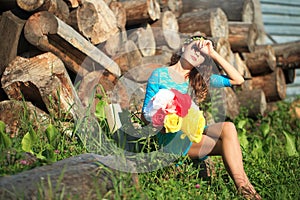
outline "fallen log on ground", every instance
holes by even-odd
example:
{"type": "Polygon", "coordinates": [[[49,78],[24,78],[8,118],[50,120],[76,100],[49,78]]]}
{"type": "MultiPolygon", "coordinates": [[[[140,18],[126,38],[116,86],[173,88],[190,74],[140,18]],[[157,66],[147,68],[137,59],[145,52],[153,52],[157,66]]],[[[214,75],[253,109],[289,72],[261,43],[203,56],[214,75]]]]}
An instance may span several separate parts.
{"type": "MultiPolygon", "coordinates": [[[[95,154],[84,154],[65,159],[52,164],[34,168],[14,175],[1,177],[0,180],[0,197],[7,200],[18,199],[34,199],[39,197],[42,199],[55,199],[59,198],[66,199],[80,199],[84,200],[104,198],[113,199],[115,192],[116,185],[114,185],[115,181],[122,178],[122,184],[131,184],[138,188],[138,179],[137,174],[130,174],[110,169],[104,165],[123,162],[123,164],[133,169],[135,167],[128,161],[123,161],[119,158],[112,156],[103,156],[95,154]]],[[[126,185],[127,188],[130,185],[126,185]]]]}

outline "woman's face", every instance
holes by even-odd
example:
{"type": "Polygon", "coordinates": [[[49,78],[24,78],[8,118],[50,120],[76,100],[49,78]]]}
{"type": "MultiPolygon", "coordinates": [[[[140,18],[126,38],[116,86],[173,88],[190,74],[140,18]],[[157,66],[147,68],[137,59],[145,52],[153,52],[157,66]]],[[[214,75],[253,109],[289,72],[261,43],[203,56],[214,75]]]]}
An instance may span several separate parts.
{"type": "Polygon", "coordinates": [[[199,49],[197,45],[197,41],[194,41],[189,44],[185,46],[184,47],[183,51],[184,51],[181,58],[182,58],[186,61],[193,67],[198,66],[204,62],[205,58],[203,54],[199,49]]]}

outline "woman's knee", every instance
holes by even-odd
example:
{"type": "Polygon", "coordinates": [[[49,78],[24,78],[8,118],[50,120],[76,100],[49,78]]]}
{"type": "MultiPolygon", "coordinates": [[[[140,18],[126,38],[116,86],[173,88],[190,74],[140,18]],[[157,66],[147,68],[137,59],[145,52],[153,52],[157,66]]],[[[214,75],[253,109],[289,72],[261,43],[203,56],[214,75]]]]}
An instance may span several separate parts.
{"type": "Polygon", "coordinates": [[[237,131],[235,126],[234,123],[230,122],[224,122],[223,125],[223,136],[226,137],[237,137],[237,131]]]}

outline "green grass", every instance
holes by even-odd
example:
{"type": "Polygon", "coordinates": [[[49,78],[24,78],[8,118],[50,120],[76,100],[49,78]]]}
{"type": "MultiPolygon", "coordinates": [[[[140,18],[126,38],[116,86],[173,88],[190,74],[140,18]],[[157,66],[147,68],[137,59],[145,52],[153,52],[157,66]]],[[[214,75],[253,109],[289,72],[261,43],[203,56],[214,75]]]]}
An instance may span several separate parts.
{"type": "MultiPolygon", "coordinates": [[[[278,110],[268,113],[264,116],[260,116],[256,119],[247,118],[243,113],[233,121],[237,127],[243,150],[244,165],[246,172],[256,189],[264,199],[276,200],[295,199],[300,199],[299,186],[300,188],[300,159],[299,155],[300,133],[300,120],[292,118],[289,112],[290,102],[278,102],[278,110]]],[[[183,164],[178,166],[174,163],[169,166],[151,172],[139,174],[139,188],[130,185],[125,177],[116,177],[114,189],[108,193],[116,199],[160,199],[164,200],[171,199],[242,199],[237,193],[234,185],[231,179],[229,179],[222,163],[220,157],[210,157],[215,165],[216,174],[208,178],[203,179],[199,177],[199,168],[192,165],[188,158],[184,159],[183,164]]],[[[87,152],[86,148],[82,141],[76,136],[76,124],[73,124],[69,129],[73,130],[73,134],[69,136],[64,134],[66,127],[61,126],[61,119],[53,119],[48,127],[48,134],[44,133],[39,130],[33,130],[30,122],[25,122],[21,129],[23,133],[19,133],[19,137],[9,138],[5,137],[5,129],[0,127],[1,136],[0,171],[1,176],[13,174],[39,166],[67,158],[76,155],[87,152]],[[26,134],[34,132],[38,139],[33,139],[29,146],[33,154],[26,153],[22,147],[22,142],[26,134]]],[[[105,126],[102,120],[101,126],[105,126]]]]}

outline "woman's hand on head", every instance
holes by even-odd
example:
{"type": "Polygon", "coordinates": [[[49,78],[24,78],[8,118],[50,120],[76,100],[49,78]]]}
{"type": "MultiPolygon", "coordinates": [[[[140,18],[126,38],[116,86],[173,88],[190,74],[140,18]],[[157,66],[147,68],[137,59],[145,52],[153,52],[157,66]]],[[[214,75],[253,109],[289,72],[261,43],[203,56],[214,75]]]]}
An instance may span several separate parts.
{"type": "Polygon", "coordinates": [[[199,40],[195,42],[197,43],[196,44],[200,52],[201,52],[210,56],[215,52],[214,48],[213,47],[212,41],[208,40],[199,40]]]}

